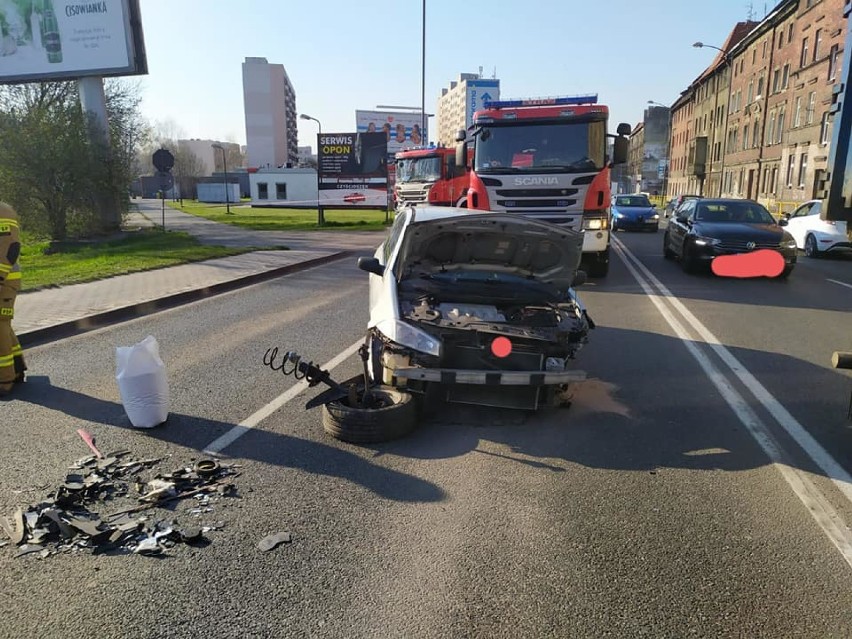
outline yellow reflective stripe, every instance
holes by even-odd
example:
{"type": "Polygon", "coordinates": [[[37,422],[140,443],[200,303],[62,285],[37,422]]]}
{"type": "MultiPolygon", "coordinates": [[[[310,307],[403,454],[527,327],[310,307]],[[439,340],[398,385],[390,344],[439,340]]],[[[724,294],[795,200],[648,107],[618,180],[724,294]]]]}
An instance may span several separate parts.
{"type": "Polygon", "coordinates": [[[4,357],[0,357],[0,368],[3,368],[14,365],[14,358],[11,354],[8,358],[4,357]]]}
{"type": "Polygon", "coordinates": [[[12,218],[0,218],[0,224],[6,224],[10,226],[19,227],[19,224],[17,220],[12,218]]]}
{"type": "Polygon", "coordinates": [[[20,271],[13,271],[15,272],[11,272],[7,275],[6,279],[10,281],[15,280],[21,280],[22,275],[20,271]]]}
{"type": "Polygon", "coordinates": [[[15,356],[20,356],[23,354],[23,350],[21,346],[19,344],[18,346],[12,348],[12,355],[15,356]]]}
{"type": "Polygon", "coordinates": [[[0,308],[0,317],[13,317],[14,313],[14,309],[12,308],[0,308]]]}
{"type": "Polygon", "coordinates": [[[0,272],[7,272],[5,273],[11,272],[12,268],[12,265],[11,265],[0,263],[0,272]]]}

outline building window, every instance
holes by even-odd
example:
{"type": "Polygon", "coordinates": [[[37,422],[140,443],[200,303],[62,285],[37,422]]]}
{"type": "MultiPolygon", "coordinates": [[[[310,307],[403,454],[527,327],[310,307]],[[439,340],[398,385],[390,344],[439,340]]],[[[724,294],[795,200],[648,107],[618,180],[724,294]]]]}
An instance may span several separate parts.
{"type": "Polygon", "coordinates": [[[772,93],[777,93],[780,89],[780,69],[775,69],[773,73],[772,93]]]}
{"type": "Polygon", "coordinates": [[[805,187],[805,181],[807,165],[807,152],[801,153],[799,166],[798,185],[800,187],[805,187]]]}
{"type": "Polygon", "coordinates": [[[774,139],[776,119],[776,115],[774,111],[770,113],[770,118],[768,127],[768,131],[766,141],[767,146],[774,144],[774,139]]]}
{"type": "Polygon", "coordinates": [[[258,182],[258,199],[268,199],[268,184],[264,182],[262,183],[258,182]]]}
{"type": "Polygon", "coordinates": [[[760,129],[760,119],[756,119],[754,124],[753,131],[752,143],[752,147],[755,148],[759,147],[760,139],[759,135],[760,129]]]}
{"type": "Polygon", "coordinates": [[[806,120],[807,124],[813,124],[814,119],[815,105],[816,92],[812,91],[809,95],[806,120]]]}
{"type": "Polygon", "coordinates": [[[753,82],[750,82],[748,86],[747,96],[747,100],[746,104],[751,104],[753,101],[753,82]]]}
{"type": "Polygon", "coordinates": [[[782,48],[783,44],[784,35],[783,31],[779,33],[778,42],[778,47],[779,51],[782,48]]]}
{"type": "Polygon", "coordinates": [[[286,183],[275,183],[276,191],[276,200],[287,200],[287,187],[286,183]]]}
{"type": "Polygon", "coordinates": [[[820,143],[824,145],[829,143],[829,112],[825,111],[822,116],[821,122],[820,135],[820,143]]]}
{"type": "Polygon", "coordinates": [[[784,127],[785,113],[785,109],[786,108],[782,107],[779,113],[777,124],[777,136],[776,141],[778,144],[782,143],[782,139],[784,127]]]}
{"type": "Polygon", "coordinates": [[[783,90],[787,89],[789,80],[789,63],[784,65],[782,75],[782,84],[781,89],[783,90]]]}
{"type": "Polygon", "coordinates": [[[808,63],[808,39],[806,36],[802,41],[802,45],[800,59],[800,67],[805,67],[808,63]]]}
{"type": "Polygon", "coordinates": [[[749,125],[747,124],[743,127],[742,150],[748,149],[749,135],[749,125]]]}
{"type": "Polygon", "coordinates": [[[795,164],[795,157],[791,152],[788,158],[788,161],[786,181],[788,187],[793,187],[793,176],[795,164]]]}
{"type": "Polygon", "coordinates": [[[797,96],[795,103],[795,110],[794,115],[793,128],[801,126],[801,96],[797,96]]]}
{"type": "Polygon", "coordinates": [[[793,27],[794,27],[793,23],[790,23],[788,27],[788,43],[791,43],[793,38],[793,27]]]}
{"type": "Polygon", "coordinates": [[[829,58],[829,63],[828,80],[833,82],[836,78],[838,63],[838,45],[833,45],[831,48],[829,58]]]}
{"type": "Polygon", "coordinates": [[[762,59],[766,59],[767,47],[767,42],[765,39],[762,45],[762,59]]]}
{"type": "Polygon", "coordinates": [[[769,192],[774,194],[777,190],[778,166],[772,168],[772,171],[770,181],[770,187],[769,192]]]}
{"type": "Polygon", "coordinates": [[[761,96],[762,96],[764,87],[764,77],[761,75],[762,76],[758,78],[757,90],[757,94],[756,96],[758,100],[761,96]]]}
{"type": "Polygon", "coordinates": [[[822,42],[822,37],[823,29],[817,29],[814,36],[814,43],[813,60],[816,61],[820,54],[820,49],[822,42]]]}
{"type": "Polygon", "coordinates": [[[754,65],[756,62],[756,49],[753,49],[753,55],[752,64],[754,65]]]}

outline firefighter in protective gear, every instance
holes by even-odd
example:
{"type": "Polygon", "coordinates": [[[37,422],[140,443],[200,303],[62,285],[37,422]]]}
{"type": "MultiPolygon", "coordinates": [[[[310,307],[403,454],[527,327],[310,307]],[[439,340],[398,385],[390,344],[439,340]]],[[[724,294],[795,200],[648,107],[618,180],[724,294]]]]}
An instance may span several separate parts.
{"type": "Polygon", "coordinates": [[[13,388],[14,384],[23,382],[25,367],[22,348],[12,328],[12,321],[14,314],[14,303],[21,284],[21,274],[18,260],[21,249],[18,216],[12,207],[0,201],[0,397],[9,394],[13,388]]]}

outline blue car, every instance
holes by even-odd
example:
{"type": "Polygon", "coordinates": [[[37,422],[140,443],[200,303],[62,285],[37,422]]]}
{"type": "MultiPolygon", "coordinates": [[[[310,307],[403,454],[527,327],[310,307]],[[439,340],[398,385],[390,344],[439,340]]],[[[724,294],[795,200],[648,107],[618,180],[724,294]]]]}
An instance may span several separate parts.
{"type": "Polygon", "coordinates": [[[659,228],[659,213],[644,194],[634,194],[630,195],[616,195],[612,208],[612,230],[645,230],[653,232],[657,232],[659,228]]]}

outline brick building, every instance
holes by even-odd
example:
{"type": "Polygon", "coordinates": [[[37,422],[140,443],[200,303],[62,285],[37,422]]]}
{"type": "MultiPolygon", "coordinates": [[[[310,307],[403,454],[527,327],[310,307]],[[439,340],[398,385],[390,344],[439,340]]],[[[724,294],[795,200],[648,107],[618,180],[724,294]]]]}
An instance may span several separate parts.
{"type": "Polygon", "coordinates": [[[792,203],[815,198],[819,181],[825,175],[831,139],[831,125],[829,113],[834,85],[840,76],[839,69],[842,57],[846,25],[842,15],[844,0],[793,0],[797,7],[791,38],[786,41],[792,57],[786,108],[789,125],[780,142],[780,167],[776,195],[784,210],[792,209],[792,203]]]}
{"type": "Polygon", "coordinates": [[[723,47],[728,53],[727,60],[722,52],[701,76],[697,78],[673,105],[671,195],[688,192],[701,183],[700,168],[705,170],[705,195],[752,198],[762,202],[774,212],[789,211],[801,202],[813,198],[826,169],[831,133],[830,110],[833,88],[839,77],[846,26],[843,16],[843,0],[781,0],[761,22],[742,22],[736,26],[723,47]],[[717,141],[713,140],[713,123],[719,124],[720,113],[724,118],[717,141]],[[698,163],[702,143],[707,145],[706,166],[698,163]],[[723,75],[727,68],[731,70],[729,84],[723,75]],[[716,84],[711,83],[714,76],[720,76],[716,84]],[[688,160],[683,168],[684,151],[688,160]]]}

